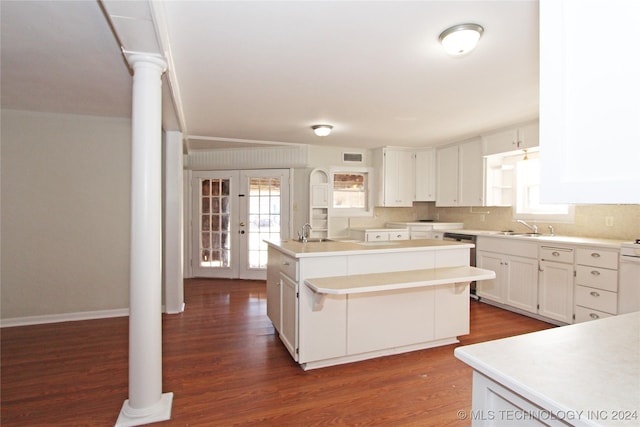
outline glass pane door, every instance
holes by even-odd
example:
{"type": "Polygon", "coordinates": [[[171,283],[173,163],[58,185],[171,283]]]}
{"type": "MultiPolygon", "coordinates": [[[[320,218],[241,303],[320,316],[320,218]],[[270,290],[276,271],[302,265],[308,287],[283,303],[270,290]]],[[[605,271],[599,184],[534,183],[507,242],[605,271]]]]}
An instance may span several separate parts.
{"type": "Polygon", "coordinates": [[[237,186],[238,172],[195,172],[192,183],[193,193],[193,205],[194,219],[192,223],[194,232],[192,258],[192,266],[194,275],[200,277],[237,277],[238,267],[232,256],[233,251],[237,249],[237,240],[233,231],[234,223],[234,206],[233,187],[237,186]]]}
{"type": "Polygon", "coordinates": [[[267,251],[267,246],[264,240],[272,239],[287,238],[289,217],[288,212],[289,201],[288,196],[288,188],[289,170],[254,170],[241,172],[242,189],[246,191],[242,207],[241,224],[245,221],[248,225],[245,235],[241,236],[240,244],[245,246],[241,251],[247,258],[241,261],[240,278],[249,279],[266,279],[267,251]]]}

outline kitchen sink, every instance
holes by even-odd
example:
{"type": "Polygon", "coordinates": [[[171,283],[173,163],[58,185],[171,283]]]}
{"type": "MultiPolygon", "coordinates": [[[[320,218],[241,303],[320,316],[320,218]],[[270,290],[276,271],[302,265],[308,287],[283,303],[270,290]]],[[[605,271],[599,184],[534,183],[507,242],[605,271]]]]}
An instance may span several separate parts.
{"type": "Polygon", "coordinates": [[[309,243],[326,242],[330,242],[334,241],[332,239],[324,238],[308,238],[306,242],[309,243]]]}
{"type": "Polygon", "coordinates": [[[540,233],[521,233],[510,231],[502,231],[497,234],[501,235],[514,236],[533,237],[539,237],[543,235],[540,233]]]}

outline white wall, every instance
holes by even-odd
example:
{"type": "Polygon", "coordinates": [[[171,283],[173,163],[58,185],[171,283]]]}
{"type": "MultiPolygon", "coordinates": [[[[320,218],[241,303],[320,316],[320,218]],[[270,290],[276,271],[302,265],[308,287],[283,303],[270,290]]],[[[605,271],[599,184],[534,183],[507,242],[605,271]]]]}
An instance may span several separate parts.
{"type": "Polygon", "coordinates": [[[130,213],[130,120],[76,115],[60,115],[2,110],[1,183],[2,196],[1,217],[1,316],[2,320],[19,318],[62,315],[69,313],[126,310],[128,305],[130,213]]]}

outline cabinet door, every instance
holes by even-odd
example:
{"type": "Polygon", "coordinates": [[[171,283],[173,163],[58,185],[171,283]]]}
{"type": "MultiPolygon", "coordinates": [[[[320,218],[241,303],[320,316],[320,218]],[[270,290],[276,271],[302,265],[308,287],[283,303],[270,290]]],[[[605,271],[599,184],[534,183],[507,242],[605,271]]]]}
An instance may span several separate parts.
{"type": "Polygon", "coordinates": [[[311,187],[311,203],[312,207],[328,207],[328,184],[312,184],[311,187]]]}
{"type": "Polygon", "coordinates": [[[483,136],[485,147],[484,154],[489,155],[510,152],[518,149],[517,143],[518,139],[518,132],[517,128],[510,128],[489,134],[483,136]]]}
{"type": "Polygon", "coordinates": [[[518,149],[527,149],[539,146],[539,124],[536,120],[536,122],[525,125],[518,128],[518,149]]]}
{"type": "Polygon", "coordinates": [[[294,360],[298,361],[297,347],[298,349],[298,284],[285,275],[281,273],[281,290],[282,294],[281,323],[280,337],[288,351],[289,351],[294,360]]]}
{"type": "Polygon", "coordinates": [[[458,167],[458,145],[454,145],[438,149],[436,155],[437,166],[436,195],[436,206],[458,206],[458,167]]]}
{"type": "Polygon", "coordinates": [[[544,261],[540,261],[539,284],[539,304],[538,313],[543,316],[563,322],[568,323],[573,323],[573,265],[544,261]]]}
{"type": "Polygon", "coordinates": [[[459,188],[459,193],[458,206],[484,206],[484,163],[482,145],[480,138],[477,139],[460,144],[458,152],[459,160],[459,178],[458,182],[459,188]]]}
{"type": "Polygon", "coordinates": [[[436,197],[436,174],[435,149],[429,149],[431,150],[417,151],[415,154],[415,201],[435,201],[436,197]]]}
{"type": "Polygon", "coordinates": [[[267,306],[267,315],[271,321],[275,329],[279,332],[281,331],[281,292],[280,269],[280,252],[270,247],[268,249],[267,276],[266,290],[267,306]]]}
{"type": "Polygon", "coordinates": [[[533,313],[537,313],[538,287],[538,260],[534,259],[512,256],[505,260],[507,272],[505,303],[511,306],[533,313]]]}
{"type": "Polygon", "coordinates": [[[399,206],[411,207],[415,193],[414,186],[414,168],[413,153],[409,151],[386,149],[384,153],[384,206],[390,207],[399,206]]]}
{"type": "Polygon", "coordinates": [[[477,282],[476,288],[476,292],[479,297],[484,298],[501,303],[504,301],[503,294],[503,283],[505,279],[504,263],[503,256],[500,254],[489,252],[478,251],[476,255],[478,268],[481,268],[494,271],[496,274],[496,279],[485,280],[477,282]]]}

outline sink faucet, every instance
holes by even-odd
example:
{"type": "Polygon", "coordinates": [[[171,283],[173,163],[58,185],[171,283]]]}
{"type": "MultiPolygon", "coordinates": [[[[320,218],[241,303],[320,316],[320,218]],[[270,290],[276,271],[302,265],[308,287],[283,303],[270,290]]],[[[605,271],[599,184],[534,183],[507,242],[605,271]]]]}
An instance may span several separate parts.
{"type": "Polygon", "coordinates": [[[298,239],[300,242],[304,242],[306,243],[311,231],[312,227],[310,223],[306,223],[302,226],[301,231],[298,232],[298,239]]]}
{"type": "Polygon", "coordinates": [[[533,226],[522,220],[517,220],[518,223],[522,224],[531,230],[533,234],[538,234],[538,226],[534,224],[533,226]]]}

